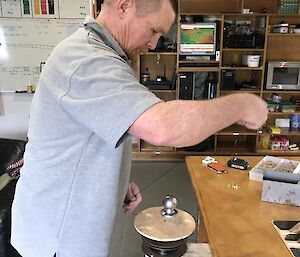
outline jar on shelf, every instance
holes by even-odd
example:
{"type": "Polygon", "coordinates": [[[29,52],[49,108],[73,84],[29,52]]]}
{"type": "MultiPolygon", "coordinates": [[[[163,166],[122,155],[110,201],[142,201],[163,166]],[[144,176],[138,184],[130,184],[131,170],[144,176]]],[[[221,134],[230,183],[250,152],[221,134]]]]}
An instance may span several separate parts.
{"type": "Polygon", "coordinates": [[[141,74],[141,82],[144,83],[142,82],[146,82],[150,81],[150,74],[148,69],[147,67],[145,72],[141,74]]]}

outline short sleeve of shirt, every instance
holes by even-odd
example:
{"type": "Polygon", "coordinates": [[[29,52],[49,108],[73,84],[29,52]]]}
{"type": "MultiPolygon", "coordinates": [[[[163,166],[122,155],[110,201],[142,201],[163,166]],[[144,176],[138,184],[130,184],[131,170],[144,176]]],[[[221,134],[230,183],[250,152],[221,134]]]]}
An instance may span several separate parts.
{"type": "Polygon", "coordinates": [[[79,122],[91,130],[106,142],[114,147],[118,146],[120,140],[138,117],[146,110],[153,105],[162,101],[152,93],[145,87],[138,82],[134,76],[130,67],[119,59],[115,57],[93,57],[85,60],[71,77],[69,81],[69,90],[61,99],[61,103],[64,109],[79,122]]]}

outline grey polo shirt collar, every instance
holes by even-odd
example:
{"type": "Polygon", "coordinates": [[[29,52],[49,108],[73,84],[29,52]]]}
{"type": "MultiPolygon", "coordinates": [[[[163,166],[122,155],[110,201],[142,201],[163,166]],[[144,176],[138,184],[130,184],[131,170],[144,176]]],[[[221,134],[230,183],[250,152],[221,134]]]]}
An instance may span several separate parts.
{"type": "Polygon", "coordinates": [[[127,56],[118,43],[113,37],[108,30],[107,30],[97,22],[96,21],[95,19],[89,16],[85,17],[84,26],[94,32],[104,43],[110,47],[115,51],[116,51],[119,56],[127,62],[129,62],[129,60],[127,56]]]}

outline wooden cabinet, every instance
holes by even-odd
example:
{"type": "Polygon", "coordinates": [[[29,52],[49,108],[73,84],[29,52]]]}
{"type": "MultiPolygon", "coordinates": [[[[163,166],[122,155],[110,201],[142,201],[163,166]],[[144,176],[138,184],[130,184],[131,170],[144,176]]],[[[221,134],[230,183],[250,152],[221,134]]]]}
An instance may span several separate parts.
{"type": "MultiPolygon", "coordinates": [[[[172,88],[155,90],[153,92],[166,101],[180,98],[181,87],[180,78],[182,74],[194,74],[199,77],[206,77],[206,82],[213,80],[216,86],[215,98],[230,94],[240,92],[247,92],[256,94],[266,101],[273,93],[281,96],[283,100],[288,100],[293,96],[299,96],[300,91],[274,91],[266,90],[265,83],[267,63],[274,60],[285,61],[300,61],[300,34],[294,33],[281,34],[272,32],[273,25],[283,22],[300,25],[300,11],[296,14],[278,14],[278,0],[224,0],[221,5],[219,0],[180,0],[175,32],[177,40],[177,52],[151,52],[139,55],[137,69],[137,75],[140,81],[143,82],[145,73],[149,72],[151,81],[161,77],[169,81],[174,81],[174,74],[176,74],[176,81],[172,84],[172,88]],[[216,54],[206,58],[184,58],[180,53],[180,24],[187,19],[217,24],[216,37],[216,54]],[[256,44],[250,47],[246,44],[241,46],[228,43],[227,30],[242,30],[244,26],[258,34],[256,44]],[[245,63],[245,57],[250,56],[259,56],[258,66],[248,67],[245,63]],[[234,74],[234,84],[230,86],[224,82],[224,77],[234,74]]],[[[134,144],[133,155],[135,159],[167,160],[182,159],[187,155],[219,154],[266,155],[285,155],[287,151],[273,151],[269,149],[268,143],[273,136],[265,127],[258,131],[248,130],[241,126],[233,125],[213,135],[207,140],[196,146],[178,149],[169,147],[159,147],[153,146],[141,140],[136,139],[134,144]]],[[[291,143],[300,145],[300,129],[294,130],[282,131],[282,135],[287,137],[291,143]]],[[[269,115],[267,125],[274,124],[276,118],[289,118],[290,113],[274,112],[269,115]]],[[[300,151],[289,151],[289,155],[300,155],[300,151]]],[[[200,99],[193,95],[195,100],[200,99]]]]}

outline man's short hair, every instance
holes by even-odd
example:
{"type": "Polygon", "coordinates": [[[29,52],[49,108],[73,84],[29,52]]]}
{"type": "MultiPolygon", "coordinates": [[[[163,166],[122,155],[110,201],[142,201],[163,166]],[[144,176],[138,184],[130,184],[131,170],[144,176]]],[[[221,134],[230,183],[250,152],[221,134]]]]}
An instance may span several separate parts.
{"type": "MultiPolygon", "coordinates": [[[[143,14],[156,11],[160,9],[162,1],[167,1],[165,0],[135,0],[136,2],[138,12],[143,14]]],[[[177,0],[168,0],[171,4],[175,13],[177,13],[178,9],[178,5],[177,0]]]]}
{"type": "MultiPolygon", "coordinates": [[[[162,1],[166,1],[164,0],[135,0],[137,8],[138,14],[143,15],[147,13],[150,13],[159,10],[159,9],[161,6],[162,1]]],[[[175,13],[177,13],[178,9],[178,0],[168,0],[171,4],[175,13]]],[[[110,4],[116,0],[104,0],[104,3],[106,3],[110,4]]]]}

